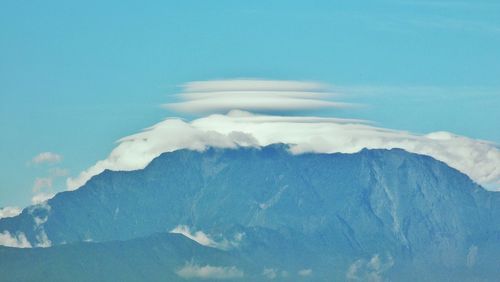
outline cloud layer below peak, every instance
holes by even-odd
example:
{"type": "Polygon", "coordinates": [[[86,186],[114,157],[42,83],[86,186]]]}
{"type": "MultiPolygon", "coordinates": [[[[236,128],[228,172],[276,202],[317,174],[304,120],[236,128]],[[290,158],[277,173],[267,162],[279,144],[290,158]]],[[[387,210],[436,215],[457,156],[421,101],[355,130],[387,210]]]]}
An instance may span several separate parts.
{"type": "Polygon", "coordinates": [[[209,146],[224,148],[234,148],[238,146],[264,146],[275,143],[293,144],[290,152],[297,154],[309,152],[324,153],[342,152],[347,153],[354,153],[366,148],[401,148],[414,153],[429,155],[467,174],[474,180],[490,190],[500,190],[500,150],[492,143],[456,135],[446,132],[436,132],[425,135],[418,135],[403,131],[389,130],[358,121],[333,118],[259,115],[241,111],[232,111],[227,114],[215,114],[188,122],[175,118],[167,119],[139,133],[121,139],[118,145],[105,160],[101,160],[75,178],[69,178],[67,182],[69,190],[78,188],[94,175],[98,174],[105,169],[116,170],[129,170],[142,169],[153,159],[162,153],[182,149],[203,150],[209,146]]]}
{"type": "Polygon", "coordinates": [[[191,263],[186,263],[183,267],[176,272],[177,275],[185,279],[195,279],[218,280],[232,280],[236,279],[243,278],[244,272],[234,266],[219,266],[203,265],[199,265],[191,263]]]}

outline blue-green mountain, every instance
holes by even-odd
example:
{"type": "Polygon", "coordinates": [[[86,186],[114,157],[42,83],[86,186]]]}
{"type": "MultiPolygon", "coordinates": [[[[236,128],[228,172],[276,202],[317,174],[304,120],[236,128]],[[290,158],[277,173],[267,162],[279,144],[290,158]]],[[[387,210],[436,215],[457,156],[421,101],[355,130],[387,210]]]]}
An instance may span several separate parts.
{"type": "Polygon", "coordinates": [[[202,152],[183,150],[162,154],[140,171],[106,171],[94,177],[79,189],[58,194],[45,204],[28,207],[17,217],[0,219],[0,233],[22,236],[33,246],[52,246],[47,248],[31,248],[25,249],[0,247],[0,281],[178,281],[204,279],[210,280],[263,281],[268,279],[287,281],[496,281],[500,275],[500,194],[487,191],[462,173],[428,156],[409,153],[403,150],[365,150],[352,154],[289,154],[287,145],[277,144],[261,148],[209,149],[202,152]],[[179,234],[172,234],[173,230],[187,230],[199,243],[179,234]]]}

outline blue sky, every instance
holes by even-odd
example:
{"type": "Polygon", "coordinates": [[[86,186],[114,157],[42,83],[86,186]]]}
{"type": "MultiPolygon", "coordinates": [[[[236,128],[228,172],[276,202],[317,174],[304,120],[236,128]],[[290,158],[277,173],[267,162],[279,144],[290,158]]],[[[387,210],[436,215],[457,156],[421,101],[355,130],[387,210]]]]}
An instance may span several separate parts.
{"type": "MultiPolygon", "coordinates": [[[[119,138],[136,132],[169,116],[182,115],[161,108],[160,104],[172,101],[181,84],[191,81],[245,77],[259,78],[320,81],[332,85],[342,93],[341,100],[366,105],[360,108],[326,111],[319,114],[339,117],[360,118],[375,121],[380,126],[422,133],[444,130],[471,137],[500,143],[500,6],[497,1],[299,1],[203,1],[87,1],[77,3],[66,1],[20,1],[0,1],[0,143],[0,206],[29,204],[35,179],[48,174],[51,168],[65,168],[73,176],[108,155],[119,138]],[[35,155],[45,151],[56,152],[64,157],[58,164],[28,164],[35,155]]],[[[55,183],[54,190],[64,190],[63,180],[55,183]]]]}

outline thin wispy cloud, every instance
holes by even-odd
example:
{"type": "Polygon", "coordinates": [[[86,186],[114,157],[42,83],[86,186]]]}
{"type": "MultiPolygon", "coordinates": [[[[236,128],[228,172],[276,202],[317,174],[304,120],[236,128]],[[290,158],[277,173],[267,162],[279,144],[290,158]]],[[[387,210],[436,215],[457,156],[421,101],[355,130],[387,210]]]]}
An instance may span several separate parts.
{"type": "MultiPolygon", "coordinates": [[[[40,177],[36,177],[33,183],[32,189],[33,195],[31,199],[31,204],[40,204],[52,198],[55,194],[53,189],[55,181],[59,178],[64,177],[68,175],[68,170],[63,168],[53,167],[48,170],[48,175],[40,177]]],[[[63,161],[63,156],[59,154],[52,152],[41,152],[30,160],[28,163],[36,165],[54,165],[59,163],[63,161]]]]}
{"type": "Polygon", "coordinates": [[[179,276],[186,279],[198,279],[215,280],[213,279],[222,280],[230,280],[239,279],[244,277],[244,272],[236,267],[234,266],[221,266],[203,265],[199,265],[192,263],[187,263],[180,269],[175,273],[179,276]]]}
{"type": "Polygon", "coordinates": [[[313,272],[312,269],[301,269],[303,270],[299,270],[298,273],[299,276],[308,277],[306,276],[311,276],[313,272]]]}
{"type": "Polygon", "coordinates": [[[442,31],[488,35],[494,36],[500,33],[500,23],[494,15],[500,13],[500,3],[492,1],[407,1],[393,0],[395,1],[387,1],[387,6],[392,8],[397,7],[400,13],[388,13],[389,9],[374,13],[353,13],[353,17],[363,22],[369,27],[380,31],[384,31],[401,33],[416,32],[421,35],[425,30],[432,31],[442,31]]]}
{"type": "Polygon", "coordinates": [[[469,250],[467,254],[466,261],[466,266],[470,268],[470,267],[474,267],[477,261],[478,253],[479,248],[477,246],[473,245],[469,247],[469,250]]]}
{"type": "Polygon", "coordinates": [[[263,276],[268,280],[273,280],[278,279],[276,280],[286,279],[288,276],[289,278],[289,273],[285,270],[281,270],[276,268],[264,268],[262,272],[262,276],[263,276]]]}
{"type": "Polygon", "coordinates": [[[407,0],[403,1],[399,1],[391,1],[394,3],[398,3],[402,5],[409,6],[416,6],[432,8],[455,9],[464,9],[468,10],[473,9],[473,10],[486,9],[500,9],[500,3],[492,1],[461,1],[451,0],[447,1],[441,0],[435,1],[415,0],[411,1],[407,0]]]}
{"type": "Polygon", "coordinates": [[[428,85],[410,85],[404,86],[382,85],[336,85],[331,88],[340,95],[348,95],[349,97],[370,96],[393,96],[395,95],[409,97],[426,97],[426,98],[439,96],[452,97],[462,96],[465,97],[495,97],[500,95],[500,89],[496,87],[488,87],[480,86],[468,87],[464,86],[458,87],[444,87],[428,85]]]}
{"type": "Polygon", "coordinates": [[[32,158],[31,163],[34,164],[45,164],[43,163],[53,164],[61,162],[63,158],[62,156],[56,153],[50,152],[43,152],[39,154],[32,158]]]}
{"type": "Polygon", "coordinates": [[[40,192],[42,189],[47,188],[51,189],[53,185],[53,181],[51,177],[38,177],[40,178],[36,178],[33,185],[33,192],[40,192]]]}
{"type": "Polygon", "coordinates": [[[54,179],[51,175],[47,177],[37,177],[34,182],[33,184],[33,188],[32,189],[33,195],[31,200],[32,204],[39,204],[53,197],[55,194],[53,191],[53,185],[54,179]]]}
{"type": "MultiPolygon", "coordinates": [[[[56,181],[61,178],[65,177],[69,175],[69,170],[65,168],[57,167],[50,167],[47,172],[47,175],[35,178],[32,188],[33,194],[31,199],[31,203],[36,205],[44,202],[50,199],[55,195],[54,188],[56,181]]],[[[60,163],[63,159],[62,155],[56,153],[50,152],[42,152],[31,159],[28,163],[29,164],[39,165],[48,164],[52,165],[60,163]]]]}
{"type": "Polygon", "coordinates": [[[407,24],[408,24],[424,28],[429,28],[449,30],[463,31],[470,32],[480,32],[496,34],[500,33],[500,26],[498,23],[494,23],[485,21],[475,20],[468,20],[451,18],[443,17],[434,17],[430,18],[422,18],[410,19],[406,20],[407,24]]]}
{"type": "Polygon", "coordinates": [[[262,271],[262,275],[266,278],[272,280],[278,277],[279,273],[277,269],[273,268],[266,268],[262,271]]]}
{"type": "Polygon", "coordinates": [[[44,202],[51,198],[55,195],[54,188],[55,184],[54,184],[57,180],[67,176],[69,174],[68,170],[63,168],[56,167],[48,170],[48,176],[40,177],[35,178],[32,189],[33,195],[31,200],[32,204],[39,204],[44,202]]]}

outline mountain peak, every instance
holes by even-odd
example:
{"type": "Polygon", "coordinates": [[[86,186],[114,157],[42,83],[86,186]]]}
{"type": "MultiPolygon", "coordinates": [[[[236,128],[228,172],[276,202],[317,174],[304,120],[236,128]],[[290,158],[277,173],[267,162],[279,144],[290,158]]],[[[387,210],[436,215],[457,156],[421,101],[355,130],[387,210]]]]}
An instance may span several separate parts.
{"type": "MultiPolygon", "coordinates": [[[[57,245],[91,240],[96,243],[117,240],[130,240],[160,232],[168,232],[179,226],[187,226],[191,237],[213,246],[220,243],[231,248],[232,252],[253,256],[272,257],[271,261],[286,261],[294,257],[306,257],[322,266],[323,259],[326,264],[344,265],[369,254],[368,260],[387,254],[386,260],[397,259],[402,265],[425,261],[434,265],[442,265],[446,256],[446,267],[463,267],[469,251],[486,248],[495,249],[500,228],[498,204],[500,196],[479,187],[463,174],[432,158],[407,152],[401,149],[367,149],[351,154],[291,154],[287,144],[274,144],[260,148],[244,147],[228,149],[208,148],[204,151],[180,150],[162,154],[141,171],[106,171],[90,180],[79,190],[58,194],[45,205],[31,208],[16,217],[0,220],[0,234],[21,237],[34,246],[47,242],[57,245]]],[[[323,266],[316,271],[333,275],[329,267],[323,266]]],[[[483,260],[493,260],[489,254],[483,260]]]]}

